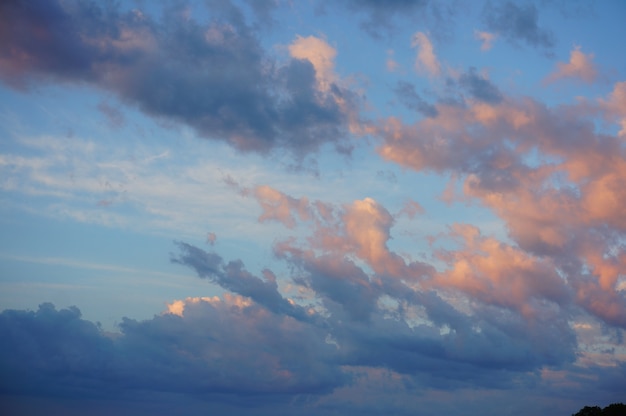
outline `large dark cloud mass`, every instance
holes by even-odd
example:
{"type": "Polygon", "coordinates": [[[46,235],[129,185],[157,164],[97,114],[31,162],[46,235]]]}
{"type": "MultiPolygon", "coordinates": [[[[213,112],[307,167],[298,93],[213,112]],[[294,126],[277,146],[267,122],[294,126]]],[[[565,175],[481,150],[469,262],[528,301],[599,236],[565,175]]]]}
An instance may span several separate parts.
{"type": "Polygon", "coordinates": [[[253,303],[242,306],[235,303],[202,301],[187,305],[184,316],[164,314],[145,321],[126,319],[120,324],[121,334],[107,335],[94,324],[81,318],[79,309],[74,308],[58,310],[51,304],[42,304],[37,311],[4,311],[0,316],[0,328],[5,341],[0,345],[1,394],[23,394],[100,397],[119,397],[129,390],[178,392],[200,395],[223,394],[269,394],[300,393],[315,394],[325,392],[344,382],[345,378],[331,360],[334,347],[325,343],[323,331],[303,325],[288,317],[275,315],[266,309],[253,303]],[[257,350],[258,345],[264,345],[266,350],[257,350]]]}
{"type": "MultiPolygon", "coordinates": [[[[291,59],[281,65],[261,47],[254,28],[247,24],[242,10],[227,1],[213,2],[208,4],[209,21],[197,21],[187,13],[184,6],[172,6],[158,20],[136,9],[126,10],[113,3],[102,3],[85,0],[60,1],[34,0],[11,0],[0,3],[0,79],[15,88],[26,89],[40,83],[59,82],[91,86],[114,92],[122,100],[157,118],[182,123],[191,127],[201,136],[226,141],[241,150],[263,152],[282,147],[299,158],[327,143],[340,144],[347,136],[347,109],[357,105],[356,94],[335,85],[325,94],[315,87],[315,70],[308,60],[291,59]],[[339,97],[344,104],[341,109],[337,102],[339,97]]],[[[269,13],[269,8],[252,1],[254,11],[263,15],[269,13]]]]}

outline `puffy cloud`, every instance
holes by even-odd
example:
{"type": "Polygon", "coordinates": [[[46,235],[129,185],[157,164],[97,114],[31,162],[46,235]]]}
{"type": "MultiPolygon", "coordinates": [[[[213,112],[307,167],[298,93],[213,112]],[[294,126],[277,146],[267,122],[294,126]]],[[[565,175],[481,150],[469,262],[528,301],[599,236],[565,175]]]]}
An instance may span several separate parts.
{"type": "Polygon", "coordinates": [[[531,318],[543,312],[541,308],[546,307],[545,301],[553,303],[555,307],[568,305],[570,296],[565,282],[558,274],[555,266],[551,261],[537,258],[516,247],[501,242],[493,238],[483,237],[475,226],[457,224],[452,227],[452,235],[461,240],[463,248],[458,250],[441,252],[440,256],[450,267],[435,278],[433,285],[440,287],[453,287],[467,294],[471,299],[478,300],[486,304],[514,308],[523,315],[531,318]]]}
{"type": "Polygon", "coordinates": [[[570,54],[570,60],[566,63],[559,62],[555,71],[545,79],[545,83],[551,83],[561,79],[570,78],[576,78],[588,83],[593,83],[597,77],[597,71],[592,61],[594,54],[589,54],[585,55],[580,49],[580,47],[576,47],[570,54]]]}
{"type": "Polygon", "coordinates": [[[334,72],[334,59],[337,53],[335,49],[322,39],[313,36],[303,37],[299,36],[293,43],[289,45],[289,52],[292,57],[297,59],[308,60],[314,67],[319,89],[325,92],[329,90],[330,86],[335,82],[337,78],[334,72]]]}
{"type": "MultiPolygon", "coordinates": [[[[529,98],[502,97],[492,103],[469,100],[461,105],[437,104],[438,115],[407,126],[395,118],[389,118],[380,130],[385,140],[379,151],[384,158],[419,171],[449,172],[462,178],[464,195],[479,199],[505,221],[511,238],[525,251],[540,256],[550,256],[553,262],[551,268],[564,276],[571,284],[577,304],[608,324],[624,327],[623,316],[626,306],[623,296],[616,286],[623,269],[624,251],[622,241],[626,226],[620,201],[626,199],[626,157],[620,138],[598,132],[587,117],[599,113],[611,121],[621,117],[620,83],[607,98],[598,100],[597,105],[584,102],[551,108],[529,98]],[[542,157],[532,156],[537,151],[542,157]]],[[[457,277],[465,276],[472,268],[460,272],[457,277]]],[[[478,259],[473,259],[471,267],[476,267],[478,259]]],[[[501,264],[498,269],[506,270],[501,264]]]]}
{"type": "Polygon", "coordinates": [[[417,56],[415,62],[415,70],[418,72],[423,72],[435,76],[439,76],[441,72],[441,66],[434,52],[434,48],[430,39],[424,32],[417,32],[412,36],[411,46],[418,49],[417,56]]]}
{"type": "Polygon", "coordinates": [[[1,345],[0,367],[15,376],[10,379],[3,378],[0,382],[2,393],[7,393],[118,398],[131,391],[169,391],[203,396],[237,394],[274,394],[276,399],[287,392],[315,394],[327,392],[346,380],[339,369],[327,361],[336,348],[325,342],[325,332],[300,323],[292,318],[276,315],[264,308],[231,295],[221,298],[188,299],[179,307],[170,305],[170,311],[143,322],[125,318],[120,325],[121,334],[107,335],[91,322],[83,320],[76,308],[56,310],[52,304],[44,304],[35,312],[6,310],[0,314],[0,329],[9,342],[1,345]],[[259,350],[258,345],[266,345],[266,350],[259,350]]]}
{"type": "Polygon", "coordinates": [[[241,10],[227,2],[211,9],[211,18],[207,24],[195,21],[181,10],[174,9],[158,21],[136,10],[127,11],[115,5],[103,6],[77,1],[63,2],[31,1],[4,2],[0,8],[2,39],[0,50],[0,78],[9,85],[26,91],[33,84],[51,81],[92,85],[115,93],[123,100],[149,115],[190,126],[201,136],[225,141],[244,151],[268,152],[276,148],[285,148],[300,158],[327,142],[338,144],[348,135],[348,110],[353,111],[358,96],[346,89],[330,83],[333,49],[309,49],[323,45],[315,38],[298,38],[292,48],[297,57],[280,66],[264,51],[253,29],[246,23],[241,10]]]}

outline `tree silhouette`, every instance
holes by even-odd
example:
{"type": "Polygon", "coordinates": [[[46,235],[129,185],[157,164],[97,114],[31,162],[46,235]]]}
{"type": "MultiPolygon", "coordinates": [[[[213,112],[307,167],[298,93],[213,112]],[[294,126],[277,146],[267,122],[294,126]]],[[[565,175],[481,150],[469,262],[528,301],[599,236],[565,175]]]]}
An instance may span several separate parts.
{"type": "Polygon", "coordinates": [[[586,406],[578,412],[571,416],[626,416],[626,405],[622,403],[614,403],[609,405],[603,409],[597,406],[589,407],[591,406],[586,406]]]}

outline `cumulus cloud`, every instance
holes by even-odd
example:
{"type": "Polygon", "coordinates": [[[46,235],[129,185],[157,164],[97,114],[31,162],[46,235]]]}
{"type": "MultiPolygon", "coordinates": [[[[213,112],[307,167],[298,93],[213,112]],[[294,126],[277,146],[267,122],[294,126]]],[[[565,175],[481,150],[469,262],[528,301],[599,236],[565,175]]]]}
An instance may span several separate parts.
{"type": "Polygon", "coordinates": [[[551,83],[562,79],[571,78],[579,79],[587,83],[593,83],[597,77],[597,71],[592,61],[594,56],[593,54],[584,54],[580,49],[580,47],[576,47],[570,54],[570,60],[566,63],[559,62],[555,71],[546,77],[544,82],[551,83]]]}
{"type": "MultiPolygon", "coordinates": [[[[450,184],[467,204],[481,204],[505,223],[507,236],[497,238],[474,224],[454,223],[435,235],[419,235],[432,248],[432,258],[393,243],[403,221],[428,221],[428,211],[418,202],[408,198],[389,206],[368,193],[340,201],[292,193],[268,181],[244,188],[225,174],[230,191],[259,206],[258,227],[285,227],[267,248],[275,265],[258,271],[235,255],[221,256],[215,232],[206,233],[207,250],[186,242],[178,242],[170,260],[226,292],[219,296],[198,296],[171,300],[162,313],[146,320],[123,319],[118,333],[110,334],[83,318],[77,308],[59,309],[45,303],[36,311],[5,310],[0,315],[0,373],[14,375],[0,379],[0,394],[70,397],[120,397],[129,392],[155,397],[167,392],[223,404],[244,401],[251,406],[282,403],[281,413],[264,407],[265,414],[335,414],[364,397],[372,413],[390,413],[386,406],[374,407],[381,388],[393,389],[401,400],[421,395],[482,401],[494,409],[493,396],[504,402],[512,389],[526,400],[539,390],[558,397],[621,398],[624,381],[623,335],[626,328],[625,249],[626,153],[626,82],[616,83],[606,96],[550,106],[532,97],[507,95],[486,73],[471,66],[446,81],[456,98],[428,103],[412,82],[399,81],[391,88],[399,103],[422,116],[409,124],[394,116],[363,126],[359,121],[358,97],[335,72],[336,49],[321,36],[298,36],[288,46],[284,63],[271,58],[257,37],[260,23],[246,23],[246,13],[228,1],[213,2],[207,21],[196,20],[176,6],[160,20],[113,5],[102,7],[89,2],[3,2],[0,16],[0,54],[0,75],[6,84],[22,91],[52,81],[103,88],[152,116],[192,127],[198,135],[225,141],[239,150],[265,153],[282,148],[300,157],[328,143],[341,147],[346,134],[369,131],[380,157],[402,168],[452,177],[450,184]]],[[[489,3],[483,13],[488,32],[475,32],[487,51],[497,35],[508,42],[551,50],[554,36],[541,26],[538,10],[532,3],[489,3]]],[[[367,13],[375,28],[398,16],[432,9],[429,2],[348,1],[347,8],[367,13]]],[[[27,171],[39,177],[37,192],[63,192],[59,177],[36,167],[44,161],[7,155],[0,159],[5,172],[27,171]]],[[[413,36],[417,72],[439,77],[443,71],[426,28],[413,36]]],[[[576,49],[548,80],[572,77],[593,81],[597,73],[590,56],[576,49]]],[[[98,146],[76,141],[61,142],[48,139],[31,140],[36,146],[56,146],[59,159],[80,142],[79,156],[100,152],[98,146]]],[[[171,194],[157,208],[180,215],[182,203],[172,204],[172,196],[208,194],[205,181],[171,194]]],[[[213,165],[204,170],[185,165],[184,178],[208,177],[217,182],[213,165]]],[[[249,1],[249,13],[267,17],[276,3],[249,1]]],[[[115,108],[103,102],[98,108],[112,124],[125,122],[115,108]]],[[[155,176],[149,194],[179,185],[165,176],[155,176]]],[[[434,415],[463,410],[456,403],[423,411],[434,415]]],[[[398,405],[398,414],[413,414],[417,406],[398,405]]],[[[202,198],[193,209],[204,213],[210,200],[202,198]]],[[[113,164],[112,160],[77,157],[101,165],[113,164]]],[[[94,183],[77,179],[83,190],[95,188],[94,183]]],[[[119,183],[137,171],[125,167],[119,183]]],[[[391,170],[385,175],[396,184],[402,183],[391,170]]],[[[241,201],[228,200],[224,205],[235,210],[241,201]]]]}
{"type": "Polygon", "coordinates": [[[335,49],[322,39],[313,36],[303,37],[299,36],[293,43],[289,45],[289,53],[294,58],[304,60],[308,60],[314,66],[316,77],[320,90],[327,91],[337,78],[334,72],[334,60],[337,53],[335,49]]]}
{"type": "Polygon", "coordinates": [[[52,304],[42,304],[37,311],[5,311],[0,314],[0,328],[11,341],[2,345],[1,368],[15,375],[11,380],[2,377],[0,388],[3,393],[25,393],[96,397],[122,397],[124,391],[166,391],[208,396],[212,394],[278,394],[304,392],[311,394],[326,392],[346,380],[337,367],[324,363],[335,348],[325,343],[325,333],[285,316],[278,316],[264,308],[233,295],[227,295],[222,298],[186,299],[177,313],[168,312],[143,322],[125,318],[120,325],[121,333],[113,336],[103,332],[94,324],[81,318],[80,310],[74,308],[57,310],[52,304]],[[265,352],[256,349],[260,345],[269,346],[265,352]]]}
{"type": "MultiPolygon", "coordinates": [[[[594,125],[578,116],[589,110],[587,103],[550,108],[529,98],[501,97],[493,102],[468,101],[465,106],[437,104],[438,115],[407,126],[394,118],[389,118],[380,133],[386,138],[379,151],[383,157],[419,171],[448,172],[462,177],[464,195],[480,200],[505,221],[511,238],[524,250],[540,256],[551,256],[554,269],[565,275],[575,293],[576,302],[590,313],[611,325],[624,328],[623,317],[626,309],[623,292],[617,290],[616,286],[626,254],[620,241],[626,228],[618,201],[626,199],[622,189],[626,189],[626,157],[620,138],[596,132],[594,125]],[[546,160],[529,162],[529,153],[538,148],[546,160]],[[592,298],[604,298],[604,302],[592,302],[592,298]]],[[[619,113],[619,83],[607,99],[600,99],[594,111],[602,111],[607,118],[619,113]]]]}
{"type": "Polygon", "coordinates": [[[154,117],[190,126],[202,137],[226,141],[240,150],[262,152],[281,147],[301,157],[327,143],[339,143],[347,138],[348,110],[354,107],[357,95],[333,83],[331,66],[334,51],[315,38],[297,38],[291,49],[296,58],[280,65],[262,48],[254,30],[246,23],[242,10],[226,2],[220,7],[213,7],[207,24],[195,21],[181,10],[173,10],[158,21],[136,10],[125,10],[113,5],[105,7],[79,2],[36,1],[30,2],[4,2],[0,10],[3,40],[0,49],[0,79],[17,89],[27,90],[34,85],[54,81],[78,85],[91,85],[116,94],[127,103],[154,117]]]}
{"type": "MultiPolygon", "coordinates": [[[[284,206],[293,214],[304,207],[308,215],[298,219],[311,225],[310,234],[278,241],[273,248],[277,258],[288,266],[283,281],[309,295],[292,300],[281,293],[276,274],[266,268],[260,277],[246,270],[241,260],[226,261],[217,253],[179,242],[172,261],[192,269],[200,276],[228,291],[220,297],[193,297],[172,301],[161,315],[142,321],[123,319],[119,335],[108,335],[90,322],[81,319],[78,309],[57,310],[51,305],[42,305],[37,312],[5,311],[0,314],[0,330],[10,342],[0,345],[0,368],[25,375],[1,386],[4,393],[99,394],[114,396],[123,391],[176,392],[228,401],[229,395],[266,395],[266,404],[280,402],[286,395],[301,394],[331,397],[360,382],[354,375],[366,373],[374,380],[378,371],[390,372],[403,380],[407,392],[421,385],[447,392],[479,387],[501,391],[526,383],[541,383],[540,370],[553,367],[564,368],[576,361],[576,332],[569,320],[580,307],[614,325],[620,325],[620,301],[610,289],[623,258],[616,252],[610,262],[594,244],[575,253],[588,260],[586,273],[564,277],[566,253],[558,256],[531,253],[520,245],[504,243],[483,234],[474,226],[457,224],[445,235],[457,243],[437,251],[442,268],[405,260],[389,247],[396,217],[421,210],[417,203],[409,201],[404,212],[393,215],[375,199],[367,198],[338,206],[322,201],[300,200],[266,186],[257,186],[287,201],[302,201],[284,206]],[[597,285],[590,274],[602,268],[604,277],[597,285]],[[602,310],[591,300],[603,299],[602,310]]],[[[248,196],[263,201],[263,193],[250,192],[248,196]]]]}
{"type": "Polygon", "coordinates": [[[416,32],[412,38],[411,45],[413,48],[417,48],[417,56],[415,62],[415,70],[418,72],[424,72],[433,76],[438,76],[441,72],[441,66],[435,54],[433,45],[428,36],[422,32],[416,32]]]}

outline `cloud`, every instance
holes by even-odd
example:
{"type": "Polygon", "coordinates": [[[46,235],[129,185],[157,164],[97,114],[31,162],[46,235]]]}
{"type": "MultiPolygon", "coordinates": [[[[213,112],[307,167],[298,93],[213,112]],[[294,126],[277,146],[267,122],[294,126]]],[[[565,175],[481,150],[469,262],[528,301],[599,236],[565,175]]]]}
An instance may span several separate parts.
{"type": "MultiPolygon", "coordinates": [[[[562,413],[581,400],[608,400],[623,397],[626,317],[624,214],[626,195],[626,82],[618,82],[606,96],[552,105],[528,96],[507,94],[481,70],[471,67],[444,81],[455,98],[428,103],[412,82],[399,81],[392,88],[398,102],[421,115],[409,124],[394,116],[363,124],[359,112],[360,98],[336,72],[337,50],[322,36],[299,36],[286,45],[290,55],[279,61],[269,55],[258,37],[264,25],[245,19],[270,17],[276,3],[247,1],[241,9],[229,1],[211,1],[207,17],[197,21],[186,7],[171,6],[161,21],[120,6],[81,2],[13,2],[0,5],[1,36],[0,73],[7,85],[22,91],[51,82],[100,88],[161,121],[177,122],[241,151],[282,152],[301,158],[325,145],[351,146],[340,138],[367,131],[381,158],[396,165],[384,171],[366,161],[358,179],[341,182],[339,198],[328,185],[338,177],[310,185],[270,177],[257,157],[244,158],[234,151],[189,149],[193,159],[176,150],[105,147],[97,142],[41,136],[16,140],[0,157],[1,186],[6,192],[79,201],[74,205],[45,205],[80,220],[129,225],[142,220],[151,231],[161,225],[207,240],[205,248],[179,241],[170,260],[196,273],[212,295],[216,285],[223,294],[170,300],[162,313],[144,321],[124,318],[117,333],[105,333],[98,324],[82,319],[78,308],[59,309],[44,303],[35,311],[6,310],[0,313],[0,374],[0,392],[3,396],[108,399],[135,403],[173,395],[180,399],[167,412],[175,414],[188,399],[227,410],[201,413],[308,414],[381,414],[424,414],[479,413],[467,403],[483,405],[480,414],[499,414],[512,403],[530,414],[562,413]],[[388,179],[382,186],[422,189],[423,172],[443,176],[464,204],[482,206],[503,221],[506,235],[495,236],[475,225],[452,222],[446,232],[431,223],[433,209],[404,196],[387,205],[368,178],[388,179]],[[243,228],[248,243],[257,240],[273,256],[271,267],[259,268],[240,253],[218,254],[219,243],[243,228]],[[136,216],[105,216],[126,201],[136,216]],[[253,178],[254,186],[242,187],[231,177],[253,178]],[[205,235],[207,211],[219,219],[205,235]],[[225,156],[247,166],[234,169],[225,156]],[[403,168],[421,173],[407,180],[403,168]],[[167,159],[177,159],[180,165],[162,165],[167,159]],[[405,238],[410,220],[411,241],[405,238]]],[[[488,3],[484,17],[490,32],[476,32],[486,48],[496,36],[550,51],[555,39],[540,24],[538,9],[531,3],[488,3]]],[[[371,17],[373,27],[431,9],[432,2],[343,2],[344,6],[371,17]]],[[[417,69],[433,77],[442,73],[429,33],[425,28],[413,35],[417,69]]],[[[575,49],[569,63],[558,64],[558,73],[584,78],[592,57],[575,49]]],[[[139,270],[39,258],[39,262],[124,272],[139,270]]],[[[106,101],[97,107],[111,123],[125,126],[117,108],[106,101]]]]}
{"type": "Polygon", "coordinates": [[[402,104],[408,108],[417,112],[427,117],[433,117],[437,115],[437,111],[435,106],[428,103],[417,93],[413,84],[403,81],[398,81],[394,90],[395,93],[402,104]]]}
{"type": "Polygon", "coordinates": [[[619,123],[621,128],[618,133],[618,136],[623,138],[626,137],[626,81],[615,83],[613,90],[607,99],[599,99],[600,106],[605,113],[605,118],[611,121],[617,120],[619,123]]]}
{"type": "Polygon", "coordinates": [[[490,50],[493,46],[493,44],[497,38],[497,34],[481,31],[474,30],[474,37],[482,42],[481,45],[481,51],[486,51],[490,50]]]}
{"type": "Polygon", "coordinates": [[[570,295],[565,283],[557,273],[555,265],[548,260],[537,258],[516,247],[505,244],[495,239],[481,236],[479,229],[469,225],[455,224],[452,228],[452,235],[463,243],[463,248],[455,251],[442,251],[440,255],[442,259],[450,268],[439,275],[435,279],[437,287],[454,287],[468,294],[472,299],[480,300],[486,304],[515,308],[523,315],[533,318],[543,313],[542,308],[549,307],[546,303],[552,302],[554,307],[567,306],[570,302],[570,295]]]}
{"type": "MultiPolygon", "coordinates": [[[[156,118],[191,126],[199,136],[225,141],[240,150],[266,153],[277,148],[286,149],[297,157],[302,157],[326,143],[340,144],[348,135],[348,109],[355,107],[355,94],[331,82],[328,64],[330,50],[317,51],[317,55],[304,55],[280,65],[262,48],[254,30],[245,21],[242,10],[225,2],[222,6],[212,8],[208,23],[197,22],[182,10],[174,9],[158,21],[136,10],[126,11],[112,4],[106,8],[81,2],[52,2],[36,0],[25,7],[19,2],[2,3],[3,46],[0,51],[0,78],[11,87],[27,90],[33,85],[54,81],[77,85],[88,84],[114,93],[125,102],[156,118]]],[[[298,38],[292,50],[302,51],[305,43],[316,38],[298,38]]]]}
{"type": "Polygon", "coordinates": [[[422,32],[417,32],[412,36],[411,46],[418,49],[417,56],[415,62],[415,70],[418,72],[424,72],[434,76],[440,75],[441,71],[441,66],[434,52],[433,46],[430,40],[426,34],[422,32]]]}
{"type": "Polygon", "coordinates": [[[319,89],[323,91],[328,91],[330,86],[338,79],[334,72],[334,60],[337,54],[336,50],[332,47],[324,40],[313,36],[303,37],[298,36],[296,40],[289,46],[289,53],[294,58],[304,60],[308,60],[314,67],[319,89]]]}
{"type": "MultiPolygon", "coordinates": [[[[580,284],[561,278],[560,257],[532,254],[521,247],[484,236],[476,227],[458,224],[440,239],[453,239],[457,244],[436,251],[443,266],[439,270],[426,263],[408,263],[389,247],[396,217],[371,197],[338,206],[322,201],[305,201],[307,215],[299,220],[311,226],[308,234],[277,241],[272,250],[286,266],[281,286],[275,272],[264,270],[261,278],[246,270],[241,260],[225,261],[220,254],[180,242],[171,260],[194,270],[200,276],[228,291],[220,297],[192,297],[170,302],[163,314],[141,321],[125,318],[120,325],[120,334],[106,334],[91,322],[81,319],[77,308],[57,310],[51,305],[42,305],[37,312],[9,311],[0,312],[0,331],[8,342],[0,345],[0,369],[24,375],[0,385],[2,393],[117,398],[134,391],[148,394],[177,393],[221,403],[244,399],[258,406],[301,405],[294,397],[307,394],[309,403],[330,403],[333,410],[342,405],[342,395],[353,388],[365,392],[383,373],[401,382],[399,392],[408,396],[426,388],[441,394],[460,394],[468,388],[489,391],[501,398],[519,389],[519,383],[530,386],[547,384],[542,377],[546,368],[567,368],[578,359],[576,334],[570,318],[578,315],[577,303],[607,320],[613,316],[597,312],[578,297],[587,292],[590,299],[602,299],[610,309],[617,303],[601,285],[587,288],[592,276],[580,276],[580,284]],[[285,283],[306,296],[292,299],[282,294],[285,283]]],[[[573,382],[581,371],[594,374],[607,383],[619,374],[588,366],[585,370],[568,370],[563,373],[563,382],[573,382]]],[[[604,267],[609,286],[612,272],[605,258],[580,251],[575,254],[590,259],[590,268],[604,267]]],[[[289,202],[299,199],[265,186],[256,186],[289,202]]],[[[547,385],[548,393],[562,390],[562,384],[547,385]]],[[[297,212],[301,206],[287,204],[289,211],[297,212]]],[[[419,205],[408,203],[406,209],[419,210],[419,205]]]]}
{"type": "Polygon", "coordinates": [[[105,102],[103,102],[98,105],[98,110],[100,110],[107,120],[110,125],[115,128],[119,128],[123,126],[126,122],[124,117],[121,111],[116,108],[111,106],[105,102]]]}
{"type": "Polygon", "coordinates": [[[483,12],[483,18],[486,26],[489,31],[498,35],[515,45],[521,42],[525,43],[533,47],[549,50],[554,46],[554,35],[550,30],[540,27],[539,22],[539,14],[535,5],[531,3],[521,4],[509,1],[493,3],[489,1],[485,5],[483,12]]]}
{"type": "Polygon", "coordinates": [[[253,394],[273,395],[279,400],[282,393],[318,394],[327,392],[346,380],[339,370],[325,361],[336,348],[325,343],[323,331],[300,324],[292,318],[275,315],[265,309],[231,294],[223,298],[189,299],[183,302],[180,314],[165,313],[143,322],[125,318],[120,325],[121,333],[114,335],[105,334],[94,324],[81,318],[78,308],[56,310],[52,304],[42,304],[36,312],[6,310],[0,314],[0,328],[11,341],[2,345],[0,367],[14,375],[11,380],[3,378],[0,383],[2,393],[66,396],[121,398],[130,391],[177,392],[208,397],[212,395],[253,394]],[[268,348],[264,352],[257,349],[260,344],[268,348]]]}
{"type": "Polygon", "coordinates": [[[392,72],[393,72],[397,71],[399,67],[399,63],[394,59],[394,51],[392,50],[388,50],[387,53],[386,67],[387,71],[392,72]]]}
{"type": "Polygon", "coordinates": [[[510,236],[522,250],[537,256],[549,256],[554,264],[550,267],[568,279],[578,305],[609,325],[624,328],[623,316],[626,311],[624,296],[616,287],[626,256],[621,239],[626,226],[618,201],[626,198],[622,190],[626,188],[626,158],[620,137],[597,132],[595,127],[583,115],[598,112],[614,121],[620,121],[620,83],[606,99],[600,98],[595,106],[585,102],[551,108],[527,97],[517,98],[502,96],[494,103],[467,101],[464,106],[437,104],[438,115],[407,126],[395,118],[389,118],[380,130],[386,141],[378,150],[384,158],[418,171],[431,171],[451,174],[461,178],[464,196],[477,199],[490,208],[505,222],[510,236]],[[539,160],[529,154],[536,150],[543,156],[539,160]],[[591,301],[602,298],[602,302],[591,301]]]}
{"type": "Polygon", "coordinates": [[[498,88],[486,78],[476,73],[476,69],[472,67],[469,71],[462,74],[459,79],[459,82],[461,86],[467,89],[472,97],[484,102],[492,104],[496,104],[502,100],[502,95],[498,88]]]}
{"type": "Polygon", "coordinates": [[[172,253],[171,262],[187,266],[193,269],[199,277],[206,278],[227,290],[243,296],[247,296],[259,304],[274,312],[288,315],[300,320],[309,319],[305,309],[291,303],[279,293],[275,275],[268,269],[263,271],[265,280],[255,276],[246,270],[241,260],[234,260],[227,263],[223,261],[222,257],[213,252],[207,252],[197,247],[180,241],[178,245],[180,252],[177,256],[172,253]]]}
{"type": "Polygon", "coordinates": [[[593,54],[585,55],[578,46],[570,52],[570,61],[566,63],[559,62],[555,71],[546,77],[544,81],[546,83],[552,83],[561,79],[572,78],[580,79],[586,83],[593,83],[597,77],[597,71],[592,61],[594,56],[593,54]]]}
{"type": "Polygon", "coordinates": [[[353,13],[366,15],[360,26],[367,34],[377,39],[389,36],[395,32],[398,21],[403,19],[412,23],[419,22],[420,26],[426,26],[439,37],[443,37],[447,35],[458,10],[458,2],[454,1],[445,3],[431,2],[424,0],[409,1],[403,0],[394,0],[383,2],[372,0],[345,0],[341,1],[328,1],[323,3],[324,6],[343,6],[353,13]]]}

